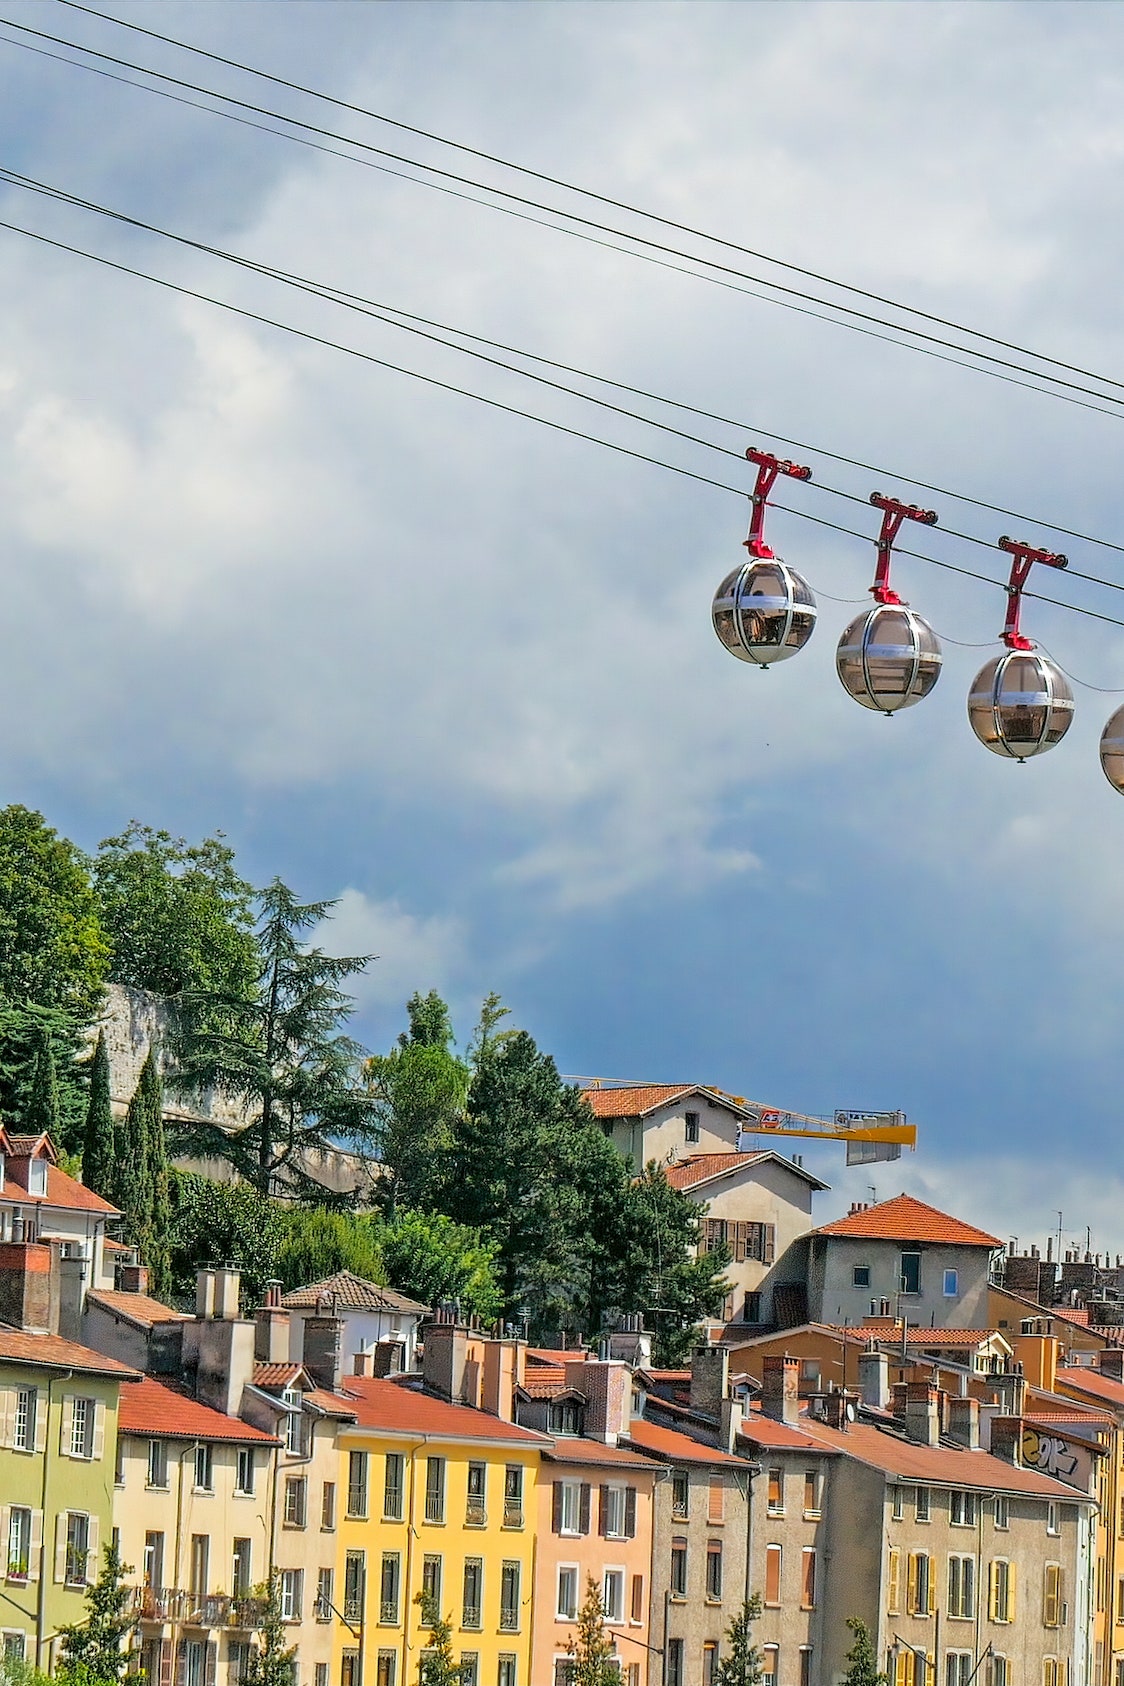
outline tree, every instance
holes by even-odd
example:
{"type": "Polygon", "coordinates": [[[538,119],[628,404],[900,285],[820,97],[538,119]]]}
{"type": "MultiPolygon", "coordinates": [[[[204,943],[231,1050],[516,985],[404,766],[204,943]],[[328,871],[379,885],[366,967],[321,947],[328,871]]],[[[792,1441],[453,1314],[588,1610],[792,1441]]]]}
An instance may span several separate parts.
{"type": "Polygon", "coordinates": [[[846,1625],[854,1636],[854,1644],[845,1659],[849,1666],[844,1679],[844,1686],[889,1686],[888,1675],[878,1670],[873,1638],[867,1624],[859,1618],[851,1616],[846,1619],[846,1625]]]}
{"type": "Polygon", "coordinates": [[[109,1191],[115,1187],[116,1131],[111,1105],[110,1070],[104,1032],[99,1032],[89,1069],[89,1093],[83,1145],[82,1173],[85,1186],[109,1199],[109,1191]]]}
{"type": "Polygon", "coordinates": [[[453,1033],[446,1004],[432,989],[425,998],[416,993],[406,1005],[411,1026],[388,1056],[371,1056],[364,1068],[376,1106],[379,1157],[383,1172],[378,1185],[379,1199],[391,1219],[399,1204],[430,1210],[439,1199],[458,1120],[465,1103],[469,1077],[468,1067],[451,1052],[453,1033]]]}
{"type": "Polygon", "coordinates": [[[301,942],[303,934],[326,919],[334,902],[301,904],[278,878],[261,894],[261,918],[257,935],[260,965],[248,993],[193,988],[180,997],[183,1015],[175,1040],[175,1087],[192,1096],[216,1091],[241,1104],[251,1118],[245,1129],[232,1132],[208,1121],[194,1124],[181,1133],[180,1145],[201,1156],[222,1158],[261,1193],[268,1193],[281,1171],[297,1193],[323,1197],[323,1190],[305,1170],[302,1160],[340,1144],[363,1145],[374,1138],[376,1102],[359,1080],[362,1051],[340,1028],[352,1011],[354,1001],[338,986],[366,967],[370,956],[334,958],[301,942]]]}
{"type": "Polygon", "coordinates": [[[249,1657],[238,1686],[291,1686],[294,1678],[293,1660],[296,1654],[296,1647],[285,1647],[286,1629],[283,1621],[280,1593],[280,1571],[275,1570],[259,1591],[263,1607],[259,1629],[259,1646],[249,1648],[249,1657]]]}
{"type": "Polygon", "coordinates": [[[235,870],[233,852],[219,833],[195,845],[134,820],[121,835],[102,840],[92,867],[102,927],[111,947],[109,975],[117,983],[175,998],[187,990],[212,990],[236,995],[251,990],[257,965],[252,888],[235,870]]]}
{"type": "Polygon", "coordinates": [[[116,1135],[116,1159],[112,1198],[123,1214],[122,1228],[124,1239],[139,1250],[142,1258],[147,1260],[154,1240],[154,1210],[157,1169],[154,1157],[155,1143],[162,1140],[162,1085],[154,1053],[150,1047],[143,1065],[121,1129],[116,1135]]]}
{"type": "Polygon", "coordinates": [[[577,1617],[577,1634],[566,1646],[572,1660],[569,1675],[570,1686],[619,1686],[619,1665],[614,1657],[614,1640],[605,1630],[602,1599],[594,1578],[590,1574],[587,1578],[586,1595],[577,1617]]]}
{"type": "Polygon", "coordinates": [[[157,1299],[164,1299],[171,1292],[171,1216],[170,1171],[167,1154],[164,1121],[163,1083],[153,1050],[149,1050],[141,1080],[145,1087],[144,1113],[147,1187],[149,1202],[147,1243],[145,1261],[149,1268],[151,1291],[157,1299]]]}
{"type": "Polygon", "coordinates": [[[0,1116],[10,1121],[27,1119],[39,1056],[45,1037],[49,1042],[55,1075],[57,1118],[57,1144],[69,1152],[81,1147],[87,1106],[88,1071],[85,1029],[72,1012],[61,1008],[14,1004],[0,996],[0,1116]]]}
{"type": "Polygon", "coordinates": [[[626,1201],[619,1211],[619,1224],[605,1241],[616,1282],[617,1303],[626,1311],[642,1311],[654,1332],[654,1361],[661,1366],[673,1368],[684,1362],[696,1340],[697,1325],[702,1318],[719,1316],[728,1286],[722,1274],[731,1257],[725,1248],[704,1252],[698,1250],[705,1210],[670,1185],[662,1167],[653,1160],[630,1186],[626,1201]]]}
{"type": "Polygon", "coordinates": [[[100,921],[87,858],[71,843],[46,824],[42,815],[17,804],[0,809],[0,995],[13,1005],[63,1008],[81,1024],[91,1023],[100,1000],[108,961],[108,946],[100,921]]]}
{"type": "Polygon", "coordinates": [[[460,1686],[464,1669],[453,1661],[451,1622],[441,1616],[435,1600],[424,1592],[419,1592],[414,1600],[421,1608],[421,1623],[428,1631],[428,1638],[420,1660],[420,1686],[460,1686]]]}
{"type": "Polygon", "coordinates": [[[73,1686],[113,1686],[121,1682],[140,1684],[143,1677],[135,1665],[134,1654],[124,1644],[136,1626],[136,1617],[131,1613],[132,1591],[122,1580],[133,1569],[122,1565],[117,1549],[109,1544],[104,1550],[103,1566],[95,1582],[86,1589],[86,1621],[61,1628],[63,1661],[54,1678],[66,1680],[73,1686]]]}
{"type": "Polygon", "coordinates": [[[386,1282],[398,1291],[431,1306],[456,1301],[465,1315],[474,1315],[487,1325],[499,1316],[503,1304],[495,1273],[496,1246],[476,1229],[457,1223],[445,1215],[402,1210],[378,1232],[386,1282]]]}
{"type": "Polygon", "coordinates": [[[38,1029],[38,1039],[27,1102],[21,1121],[25,1133],[36,1136],[47,1134],[56,1142],[60,1132],[60,1112],[57,1076],[51,1038],[47,1026],[40,1021],[38,1029]]]}
{"type": "Polygon", "coordinates": [[[346,1269],[372,1283],[385,1284],[387,1279],[376,1227],[365,1217],[321,1209],[289,1208],[281,1212],[282,1239],[276,1262],[276,1273],[286,1290],[316,1282],[346,1269]]]}
{"type": "Polygon", "coordinates": [[[278,1260],[284,1237],[284,1219],[280,1205],[245,1183],[217,1183],[196,1173],[174,1169],[170,1173],[171,1217],[171,1270],[174,1296],[186,1299],[194,1294],[197,1270],[221,1261],[237,1265],[242,1273],[244,1286],[251,1299],[263,1298],[266,1282],[278,1275],[278,1260]]]}
{"type": "Polygon", "coordinates": [[[728,1654],[719,1663],[715,1677],[715,1686],[759,1686],[765,1679],[762,1654],[753,1641],[752,1624],[759,1619],[763,1608],[760,1595],[754,1594],[743,1602],[742,1608],[732,1621],[727,1631],[728,1654]]]}

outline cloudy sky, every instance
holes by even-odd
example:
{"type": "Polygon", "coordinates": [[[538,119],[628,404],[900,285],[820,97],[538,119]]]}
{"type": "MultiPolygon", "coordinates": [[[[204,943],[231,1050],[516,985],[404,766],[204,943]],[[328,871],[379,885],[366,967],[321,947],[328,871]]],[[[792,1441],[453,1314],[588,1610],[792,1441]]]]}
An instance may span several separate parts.
{"type": "MultiPolygon", "coordinates": [[[[873,573],[871,545],[777,511],[768,532],[820,592],[820,627],[802,657],[762,675],[725,655],[709,627],[710,595],[739,556],[748,512],[738,497],[0,230],[0,788],[89,848],[134,816],[194,837],[222,827],[249,877],[341,899],[328,944],[379,953],[360,991],[359,1034],[387,1046],[413,988],[445,991],[466,1036],[482,993],[496,988],[567,1074],[707,1082],[792,1109],[903,1108],[921,1127],[920,1151],[874,1176],[880,1197],[907,1188],[1025,1240],[1057,1228],[1124,1251],[1119,1152],[1124,1004],[1124,805],[1099,771],[1097,738],[1117,699],[1082,686],[1065,744],[1025,767],[991,757],[969,732],[963,698],[1002,626],[1002,591],[901,557],[894,580],[947,641],[942,681],[926,703],[889,721],[858,708],[837,685],[833,646],[873,573]]],[[[1119,276],[1124,222],[1124,12],[1101,4],[333,4],[168,0],[109,11],[358,105],[1099,372],[1124,378],[1119,276]]],[[[1119,419],[767,303],[751,281],[725,287],[402,178],[422,173],[345,142],[326,153],[27,50],[83,56],[12,29],[21,23],[440,168],[474,177],[778,281],[800,279],[163,44],[51,0],[9,0],[0,23],[0,163],[191,238],[731,417],[707,424],[635,404],[736,453],[779,434],[879,466],[877,476],[805,451],[818,482],[862,497],[876,488],[934,505],[944,526],[992,541],[1004,530],[1067,549],[1073,569],[1124,582],[1124,557],[1049,531],[1046,521],[1123,542],[1119,419]],[[1021,513],[1020,522],[913,488],[907,474],[1021,513]]],[[[155,237],[0,186],[0,218],[745,489],[748,467],[155,237]]],[[[1026,627],[1089,686],[1124,687],[1123,630],[1032,602],[1026,627]]],[[[782,502],[873,535],[873,514],[813,486],[787,489],[782,502]]],[[[824,1149],[806,1156],[833,1184],[822,1217],[867,1194],[871,1177],[824,1149]]],[[[1001,558],[936,529],[914,547],[998,578],[1001,558]]],[[[1124,619],[1124,597],[1078,580],[1047,577],[1036,588],[1124,619]]]]}

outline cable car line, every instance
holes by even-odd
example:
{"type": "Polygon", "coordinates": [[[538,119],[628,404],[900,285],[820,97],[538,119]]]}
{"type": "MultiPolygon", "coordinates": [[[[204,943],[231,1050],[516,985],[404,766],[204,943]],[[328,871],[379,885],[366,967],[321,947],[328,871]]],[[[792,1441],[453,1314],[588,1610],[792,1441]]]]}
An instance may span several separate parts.
{"type": "Polygon", "coordinates": [[[79,0],[59,0],[60,4],[74,10],[293,91],[514,172],[612,208],[742,254],[912,316],[1075,373],[1124,388],[1124,383],[950,319],[733,241],[566,180],[410,124],[253,66],[104,12],[79,0]]]}
{"type": "MultiPolygon", "coordinates": [[[[0,16],[0,24],[24,34],[54,43],[133,71],[288,124],[305,131],[336,140],[449,181],[455,181],[497,197],[508,199],[519,205],[543,211],[602,233],[608,233],[655,251],[685,259],[724,276],[736,276],[790,297],[803,299],[862,322],[875,323],[922,342],[911,349],[925,350],[933,344],[961,352],[980,361],[1036,377],[1064,390],[1051,394],[1062,398],[1072,392],[1099,399],[1102,403],[1124,405],[1124,397],[1091,388],[1043,370],[1030,370],[996,354],[960,344],[850,306],[810,294],[800,289],[746,272],[650,238],[595,221],[587,217],[442,168],[336,132],[274,110],[134,62],[0,16]]],[[[1074,371],[1124,391],[1124,381],[1074,367],[1074,371]]],[[[1018,346],[1021,354],[1058,367],[1072,367],[1057,360],[1018,346]]]]}
{"type": "MultiPolygon", "coordinates": [[[[742,453],[561,383],[442,338],[441,334],[452,334],[511,352],[512,354],[743,430],[750,425],[703,410],[500,342],[380,303],[176,233],[0,166],[0,180],[48,199],[80,208],[277,280],[327,302],[339,304],[386,325],[417,336],[620,415],[742,462],[742,453]],[[440,335],[414,326],[417,322],[442,330],[440,335]],[[404,323],[395,320],[396,315],[410,319],[404,323]]],[[[822,492],[865,507],[868,499],[821,482],[813,484],[822,492]]],[[[1071,569],[1071,576],[1109,589],[1124,590],[1123,584],[1071,569]]],[[[947,535],[991,550],[993,542],[944,526],[947,535]]],[[[1091,540],[1117,551],[1124,548],[1106,540],[1091,540]]],[[[1033,519],[1010,511],[998,511],[1024,522],[1033,519]]],[[[873,467],[871,471],[880,474],[887,472],[873,467]]]]}

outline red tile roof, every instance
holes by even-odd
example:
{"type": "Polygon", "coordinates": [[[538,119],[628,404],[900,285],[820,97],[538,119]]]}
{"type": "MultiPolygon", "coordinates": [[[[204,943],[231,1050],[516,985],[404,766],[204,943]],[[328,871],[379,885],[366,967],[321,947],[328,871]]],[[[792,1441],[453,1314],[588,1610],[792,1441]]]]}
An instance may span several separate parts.
{"type": "Polygon", "coordinates": [[[756,1152],[743,1153],[725,1152],[689,1156],[664,1167],[665,1177],[671,1186],[678,1189],[688,1188],[708,1178],[751,1165],[766,1155],[756,1152]]]}
{"type": "Polygon", "coordinates": [[[812,1231],[815,1236],[832,1236],[901,1241],[926,1241],[950,1245],[986,1247],[992,1249],[1003,1244],[997,1238],[904,1193],[889,1200],[872,1205],[812,1231]]]}
{"type": "Polygon", "coordinates": [[[303,1395],[304,1402],[311,1405],[322,1412],[327,1416],[347,1420],[354,1420],[356,1415],[354,1403],[338,1394],[319,1388],[312,1388],[303,1395]]]}
{"type": "Polygon", "coordinates": [[[259,1363],[254,1366],[252,1380],[254,1385],[267,1389],[288,1387],[303,1374],[303,1367],[298,1363],[259,1363]]]}
{"type": "Polygon", "coordinates": [[[555,1439],[552,1446],[543,1450],[543,1457],[554,1463],[585,1465],[612,1465],[652,1470],[652,1464],[650,1460],[622,1445],[609,1445],[583,1437],[560,1437],[555,1439]]]}
{"type": "Polygon", "coordinates": [[[826,1449],[797,1426],[783,1423],[756,1410],[747,1413],[740,1433],[745,1440],[774,1450],[810,1451],[822,1454],[826,1449]]]}
{"type": "MultiPolygon", "coordinates": [[[[975,1347],[991,1340],[1002,1331],[982,1328],[977,1329],[947,1328],[909,1325],[905,1332],[906,1346],[936,1347],[975,1347]]],[[[834,1334],[847,1336],[850,1341],[856,1338],[865,1345],[872,1339],[884,1345],[900,1345],[902,1338],[902,1328],[859,1325],[854,1325],[845,1329],[844,1326],[831,1326],[834,1334]]],[[[1007,1337],[1003,1336],[1004,1343],[1010,1345],[1007,1337]]]]}
{"type": "Polygon", "coordinates": [[[1124,1409],[1124,1384],[1089,1367],[1081,1366],[1062,1366],[1056,1370],[1056,1382],[1115,1408],[1124,1409]]]}
{"type": "Polygon", "coordinates": [[[597,1118],[604,1119],[639,1117],[677,1098],[698,1092],[695,1085],[649,1085],[605,1088],[597,1087],[585,1089],[583,1093],[597,1118]]]}
{"type": "Polygon", "coordinates": [[[282,1296],[282,1306],[287,1309],[315,1309],[324,1298],[333,1301],[337,1308],[399,1312],[426,1313],[428,1307],[389,1288],[374,1283],[348,1270],[343,1270],[323,1280],[297,1288],[282,1296]]]}
{"type": "Polygon", "coordinates": [[[350,1376],[340,1390],[341,1396],[354,1406],[359,1426],[395,1433],[424,1435],[452,1440],[489,1440],[499,1442],[525,1442],[529,1448],[549,1444],[543,1436],[471,1407],[447,1402],[409,1386],[398,1385],[386,1379],[350,1376]]]}
{"type": "Polygon", "coordinates": [[[1082,1496],[1072,1487],[984,1452],[938,1446],[931,1447],[903,1439],[868,1423],[852,1423],[846,1431],[835,1430],[813,1420],[801,1418],[801,1427],[826,1449],[841,1452],[895,1477],[927,1483],[1067,1499],[1072,1502],[1082,1496]]]}
{"type": "Polygon", "coordinates": [[[122,1394],[119,1418],[119,1431],[152,1437],[264,1444],[277,1444],[276,1438],[235,1417],[226,1415],[193,1399],[185,1392],[167,1383],[146,1376],[122,1394]]]}
{"type": "Polygon", "coordinates": [[[53,1164],[48,1164],[46,1196],[29,1191],[27,1184],[29,1158],[11,1160],[8,1164],[5,1189],[0,1194],[0,1200],[18,1200],[19,1204],[35,1203],[64,1210],[76,1210],[116,1216],[119,1209],[53,1164]]]}
{"type": "Polygon", "coordinates": [[[633,1419],[629,1426],[628,1441],[634,1447],[674,1462],[745,1467],[744,1461],[713,1445],[709,1445],[680,1430],[670,1428],[644,1418],[633,1419]]]}
{"type": "Polygon", "coordinates": [[[145,1294],[125,1292],[117,1290],[92,1289],[87,1292],[87,1302],[102,1307],[114,1315],[141,1328],[148,1328],[160,1323],[187,1320],[187,1315],[168,1307],[161,1302],[145,1294]]]}
{"type": "Polygon", "coordinates": [[[56,1369],[67,1369],[106,1376],[125,1381],[136,1382],[139,1372],[115,1360],[79,1344],[53,1335],[28,1334],[0,1323],[0,1361],[56,1369]]]}

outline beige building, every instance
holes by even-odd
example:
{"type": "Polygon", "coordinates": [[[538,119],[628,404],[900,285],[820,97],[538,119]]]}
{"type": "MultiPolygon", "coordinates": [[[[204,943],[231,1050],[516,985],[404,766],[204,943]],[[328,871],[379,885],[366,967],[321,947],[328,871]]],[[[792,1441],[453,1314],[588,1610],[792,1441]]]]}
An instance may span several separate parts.
{"type": "Polygon", "coordinates": [[[612,1085],[586,1087],[583,1093],[610,1140],[638,1171],[651,1160],[663,1163],[692,1155],[736,1152],[742,1132],[756,1123],[756,1116],[742,1102],[719,1091],[695,1085],[612,1085]]]}

